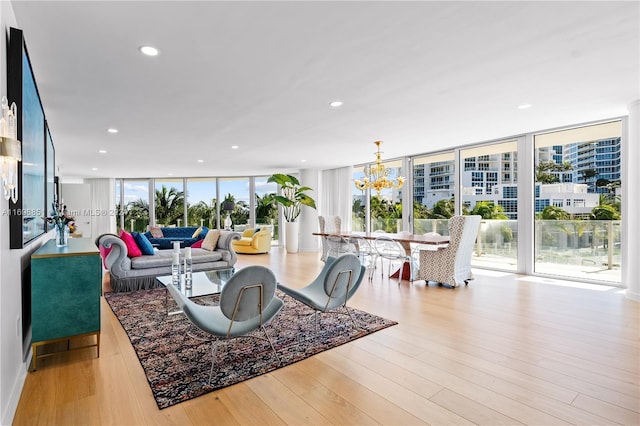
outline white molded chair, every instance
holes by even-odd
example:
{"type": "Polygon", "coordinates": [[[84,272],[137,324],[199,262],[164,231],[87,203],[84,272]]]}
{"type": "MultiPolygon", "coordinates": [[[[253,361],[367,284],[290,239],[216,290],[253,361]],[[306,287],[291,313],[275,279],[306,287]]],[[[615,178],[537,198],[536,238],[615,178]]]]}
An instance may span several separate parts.
{"type": "Polygon", "coordinates": [[[410,253],[407,253],[405,249],[400,242],[396,241],[385,235],[381,235],[374,240],[374,245],[377,255],[381,262],[381,273],[383,276],[383,259],[388,259],[388,276],[391,276],[391,268],[392,264],[398,262],[400,270],[399,275],[399,281],[402,281],[402,271],[405,262],[409,263],[410,269],[410,281],[413,281],[413,259],[410,253]]]}
{"type": "Polygon", "coordinates": [[[443,284],[448,284],[454,287],[463,284],[467,285],[469,280],[473,279],[471,268],[471,259],[482,216],[473,216],[455,216],[450,219],[448,225],[450,241],[447,248],[436,250],[420,250],[419,274],[416,279],[443,284]]]}

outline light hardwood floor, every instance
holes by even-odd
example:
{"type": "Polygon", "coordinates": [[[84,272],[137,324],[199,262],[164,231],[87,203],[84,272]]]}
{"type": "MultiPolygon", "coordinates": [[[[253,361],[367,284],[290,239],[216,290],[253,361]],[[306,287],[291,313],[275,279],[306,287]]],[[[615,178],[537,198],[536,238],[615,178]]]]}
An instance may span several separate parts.
{"type": "MultiPolygon", "coordinates": [[[[103,298],[101,356],[95,359],[95,349],[81,350],[39,361],[39,370],[28,374],[14,421],[18,425],[54,424],[183,425],[216,424],[376,424],[399,425],[419,424],[640,425],[639,334],[640,304],[627,299],[618,288],[565,286],[551,280],[479,270],[469,286],[454,289],[382,278],[377,273],[373,282],[365,280],[350,305],[398,321],[398,325],[270,373],[163,410],[157,408],[141,366],[124,331],[103,298]]],[[[238,267],[259,263],[272,268],[281,283],[299,287],[311,280],[322,266],[317,253],[287,254],[275,248],[270,255],[240,256],[238,267]]]]}

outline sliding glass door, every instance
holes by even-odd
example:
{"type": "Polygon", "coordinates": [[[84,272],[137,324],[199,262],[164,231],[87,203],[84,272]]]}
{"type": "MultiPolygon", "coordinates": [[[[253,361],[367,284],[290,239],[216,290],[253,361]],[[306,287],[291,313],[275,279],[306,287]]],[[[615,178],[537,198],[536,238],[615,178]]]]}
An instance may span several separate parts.
{"type": "Polygon", "coordinates": [[[518,218],[518,181],[517,158],[517,139],[461,150],[460,155],[462,169],[460,187],[463,214],[483,216],[472,260],[472,266],[483,267],[513,271],[517,270],[518,242],[517,222],[518,218]]]}
{"type": "Polygon", "coordinates": [[[412,160],[413,168],[413,234],[421,234],[432,232],[437,232],[444,236],[448,233],[447,228],[448,219],[455,214],[455,193],[456,177],[455,156],[454,152],[447,152],[438,154],[417,157],[412,160]]]}
{"type": "Polygon", "coordinates": [[[622,124],[620,120],[604,123],[535,135],[535,248],[534,269],[536,273],[583,279],[621,283],[621,202],[621,144],[622,124]]]}

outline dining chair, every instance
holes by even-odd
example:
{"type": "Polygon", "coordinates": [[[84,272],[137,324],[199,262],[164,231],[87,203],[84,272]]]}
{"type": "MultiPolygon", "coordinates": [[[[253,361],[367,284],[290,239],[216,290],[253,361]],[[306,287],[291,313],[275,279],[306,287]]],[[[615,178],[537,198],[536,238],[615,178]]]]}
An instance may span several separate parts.
{"type": "Polygon", "coordinates": [[[399,262],[399,281],[402,281],[402,271],[405,263],[409,263],[410,273],[410,281],[413,281],[413,259],[410,253],[408,254],[402,244],[385,235],[380,235],[374,241],[374,246],[381,265],[381,274],[383,277],[383,261],[385,258],[388,262],[388,276],[391,277],[391,267],[395,262],[399,262]]]}
{"type": "Polygon", "coordinates": [[[216,362],[217,350],[222,341],[233,338],[251,337],[268,341],[280,365],[280,359],[268,334],[265,325],[275,317],[284,306],[284,302],[276,296],[275,292],[277,284],[276,279],[272,271],[265,267],[256,265],[246,267],[235,273],[224,286],[221,291],[219,305],[213,306],[206,306],[198,304],[190,299],[178,288],[172,284],[165,286],[173,298],[192,324],[211,336],[205,340],[191,334],[191,337],[211,342],[212,361],[209,378],[210,384],[216,362]],[[263,331],[265,338],[249,333],[259,329],[263,331]]]}
{"type": "MultiPolygon", "coordinates": [[[[427,244],[417,243],[412,249],[411,254],[416,264],[419,264],[419,255],[421,250],[427,250],[434,251],[440,248],[439,246],[431,244],[427,244]]],[[[435,237],[441,237],[440,233],[434,232],[428,232],[423,234],[424,236],[435,237]]]]}
{"type": "Polygon", "coordinates": [[[378,255],[370,239],[356,236],[352,236],[350,240],[356,247],[356,255],[360,260],[365,269],[369,271],[368,278],[369,281],[372,281],[373,277],[373,273],[375,272],[378,255]]]}
{"type": "Polygon", "coordinates": [[[326,240],[327,248],[326,257],[329,258],[329,257],[336,258],[343,254],[351,253],[352,254],[356,254],[357,250],[356,246],[346,237],[334,236],[325,236],[326,240]]]}
{"type": "MultiPolygon", "coordinates": [[[[334,236],[323,236],[321,240],[322,250],[321,260],[326,261],[327,257],[336,257],[345,253],[356,253],[356,248],[348,239],[334,236]]],[[[331,233],[340,234],[342,219],[338,216],[318,216],[319,226],[319,233],[331,233]]]]}
{"type": "Polygon", "coordinates": [[[448,225],[450,240],[447,248],[436,250],[420,250],[419,270],[416,279],[450,285],[454,288],[463,284],[467,285],[469,280],[473,280],[473,275],[471,269],[471,261],[473,250],[480,226],[481,216],[477,215],[455,216],[449,219],[448,225]]]}

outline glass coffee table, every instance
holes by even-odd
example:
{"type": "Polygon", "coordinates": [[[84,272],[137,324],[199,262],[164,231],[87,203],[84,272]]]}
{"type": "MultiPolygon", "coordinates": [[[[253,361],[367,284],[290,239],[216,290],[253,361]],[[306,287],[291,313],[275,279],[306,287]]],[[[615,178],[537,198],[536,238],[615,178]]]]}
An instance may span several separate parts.
{"type": "MultiPolygon", "coordinates": [[[[226,283],[235,272],[235,268],[230,268],[226,269],[219,269],[210,271],[192,272],[192,286],[189,290],[185,288],[185,275],[181,273],[179,289],[182,293],[189,298],[201,296],[219,294],[226,283]]],[[[172,275],[157,276],[156,279],[166,287],[172,284],[172,275]]],[[[168,315],[173,315],[183,312],[180,310],[168,312],[168,297],[169,293],[167,289],[165,296],[165,305],[168,315]]]]}

